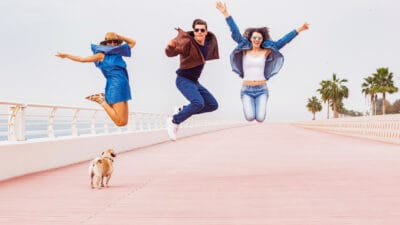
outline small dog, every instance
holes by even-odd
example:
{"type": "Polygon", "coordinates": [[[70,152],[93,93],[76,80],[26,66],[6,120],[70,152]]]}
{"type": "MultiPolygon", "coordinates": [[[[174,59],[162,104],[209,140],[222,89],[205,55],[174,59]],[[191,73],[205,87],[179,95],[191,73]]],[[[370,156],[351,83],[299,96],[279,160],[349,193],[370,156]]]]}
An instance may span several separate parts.
{"type": "Polygon", "coordinates": [[[101,157],[97,157],[93,160],[91,162],[89,168],[89,172],[91,180],[90,184],[91,188],[94,188],[93,182],[93,178],[96,177],[96,187],[99,189],[104,186],[103,179],[106,178],[106,184],[105,186],[107,187],[113,171],[113,165],[114,157],[116,157],[116,155],[112,149],[108,149],[101,154],[101,157]]]}

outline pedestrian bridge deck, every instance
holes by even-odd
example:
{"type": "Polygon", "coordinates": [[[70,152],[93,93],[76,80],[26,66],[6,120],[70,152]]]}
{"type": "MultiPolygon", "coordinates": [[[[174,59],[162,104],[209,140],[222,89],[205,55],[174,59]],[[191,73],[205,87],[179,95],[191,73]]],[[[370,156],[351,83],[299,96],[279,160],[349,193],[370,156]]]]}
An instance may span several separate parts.
{"type": "Polygon", "coordinates": [[[398,145],[313,131],[285,124],[263,124],[228,129],[184,138],[174,142],[168,142],[119,154],[115,160],[115,170],[108,189],[89,189],[88,162],[73,165],[58,169],[33,174],[0,182],[0,224],[41,225],[77,224],[94,225],[130,225],[134,224],[149,225],[211,224],[216,225],[274,225],[371,224],[399,225],[400,221],[400,149],[398,145]]]}

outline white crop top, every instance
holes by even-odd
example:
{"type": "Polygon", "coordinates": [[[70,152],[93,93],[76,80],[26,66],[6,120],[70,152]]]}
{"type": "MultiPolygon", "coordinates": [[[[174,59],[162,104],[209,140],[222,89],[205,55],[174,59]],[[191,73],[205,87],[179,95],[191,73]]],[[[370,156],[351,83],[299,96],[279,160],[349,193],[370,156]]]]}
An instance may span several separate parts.
{"type": "Polygon", "coordinates": [[[262,54],[258,56],[251,55],[246,53],[243,57],[243,69],[244,75],[243,80],[254,81],[256,81],[265,80],[264,73],[266,59],[264,54],[262,54]]]}

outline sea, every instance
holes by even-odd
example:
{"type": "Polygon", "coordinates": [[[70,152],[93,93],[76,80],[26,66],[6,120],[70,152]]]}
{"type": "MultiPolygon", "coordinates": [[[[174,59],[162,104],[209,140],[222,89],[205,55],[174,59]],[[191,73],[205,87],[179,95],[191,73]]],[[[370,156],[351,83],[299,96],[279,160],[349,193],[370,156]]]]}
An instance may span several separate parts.
{"type": "MultiPolygon", "coordinates": [[[[48,138],[48,120],[26,120],[25,123],[26,128],[25,133],[25,139],[48,138]]],[[[71,121],[57,121],[53,126],[55,137],[71,136],[72,134],[71,121]]],[[[7,141],[8,137],[8,120],[0,119],[0,141],[7,141]]],[[[82,122],[77,124],[78,135],[91,134],[91,126],[89,122],[82,122]]],[[[95,130],[97,134],[105,133],[104,126],[104,122],[100,122],[95,124],[95,130]]],[[[120,129],[112,123],[107,124],[109,133],[111,133],[120,129]]],[[[122,128],[122,130],[126,130],[126,128],[122,128]]]]}

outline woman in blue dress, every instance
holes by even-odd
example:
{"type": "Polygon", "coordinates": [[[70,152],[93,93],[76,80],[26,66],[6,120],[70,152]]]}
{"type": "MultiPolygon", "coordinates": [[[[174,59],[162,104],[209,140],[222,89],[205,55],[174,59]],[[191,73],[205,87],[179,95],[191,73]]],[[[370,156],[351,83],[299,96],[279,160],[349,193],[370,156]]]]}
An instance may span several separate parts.
{"type": "Polygon", "coordinates": [[[86,57],[82,57],[60,52],[56,54],[57,57],[64,58],[79,62],[94,62],[96,66],[101,70],[106,80],[105,93],[96,94],[86,97],[86,99],[93,101],[101,105],[113,121],[118,126],[124,126],[127,124],[129,115],[128,105],[127,101],[131,99],[131,94],[128,73],[126,69],[126,64],[122,57],[122,56],[129,57],[131,56],[131,48],[135,47],[136,41],[128,37],[111,32],[105,34],[105,40],[100,42],[100,45],[91,44],[93,55],[86,57]]]}

